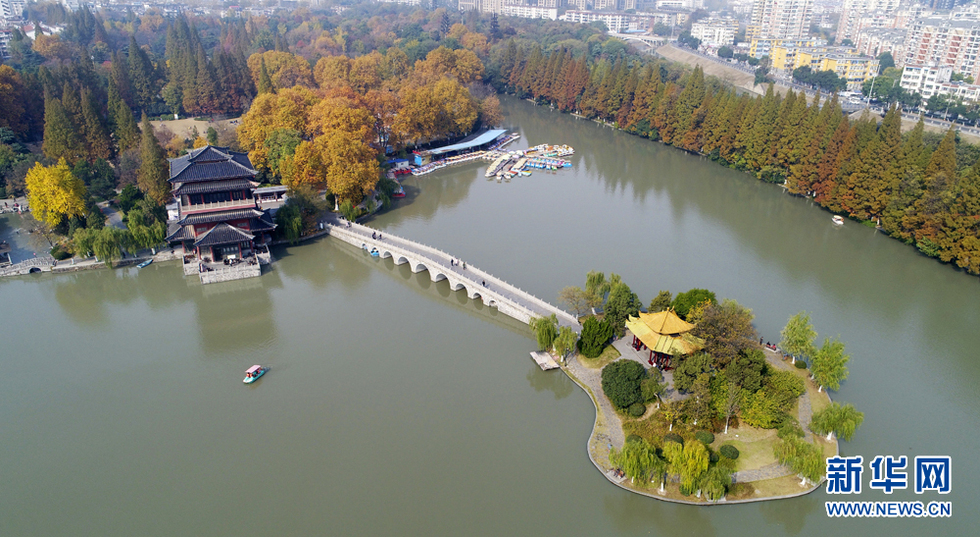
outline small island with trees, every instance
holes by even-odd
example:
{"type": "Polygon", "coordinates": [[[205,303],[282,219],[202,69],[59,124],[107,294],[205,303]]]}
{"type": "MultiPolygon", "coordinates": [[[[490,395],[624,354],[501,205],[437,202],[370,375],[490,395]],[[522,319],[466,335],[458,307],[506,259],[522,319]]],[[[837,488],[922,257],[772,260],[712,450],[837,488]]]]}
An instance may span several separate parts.
{"type": "Polygon", "coordinates": [[[757,501],[797,496],[814,491],[824,479],[825,459],[839,454],[838,439],[851,440],[864,416],[851,405],[832,402],[826,391],[839,389],[848,374],[844,344],[835,338],[826,338],[817,346],[817,335],[805,311],[790,317],[777,342],[766,342],[753,327],[753,311],[728,298],[719,302],[713,292],[697,288],[676,295],[662,290],[644,310],[639,298],[618,275],[589,272],[585,288],[565,287],[559,299],[583,320],[580,338],[567,327],[558,328],[554,318],[533,318],[530,325],[542,350],[549,350],[563,365],[562,369],[592,397],[597,418],[587,446],[591,460],[610,481],[627,490],[664,500],[703,505],[757,501]]]}

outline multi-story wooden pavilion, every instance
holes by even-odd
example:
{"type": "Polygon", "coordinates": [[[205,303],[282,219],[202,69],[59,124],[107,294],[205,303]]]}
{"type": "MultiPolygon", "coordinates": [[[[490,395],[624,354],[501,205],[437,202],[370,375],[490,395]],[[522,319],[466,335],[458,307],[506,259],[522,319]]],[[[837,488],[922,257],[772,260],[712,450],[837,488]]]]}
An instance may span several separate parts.
{"type": "Polygon", "coordinates": [[[673,357],[690,354],[696,352],[704,347],[704,341],[689,333],[696,326],[679,318],[673,310],[669,309],[664,311],[655,313],[639,313],[637,317],[629,317],[626,323],[626,327],[633,337],[632,345],[635,350],[649,350],[649,363],[665,370],[673,370],[672,361],[673,357]]]}
{"type": "Polygon", "coordinates": [[[246,154],[208,145],[177,158],[170,159],[170,185],[178,206],[178,218],[169,225],[167,240],[172,246],[181,245],[185,256],[193,255],[199,263],[216,263],[225,260],[252,259],[257,247],[271,243],[271,233],[275,227],[269,212],[259,209],[254,192],[260,183],[254,178],[257,174],[246,154]]]}

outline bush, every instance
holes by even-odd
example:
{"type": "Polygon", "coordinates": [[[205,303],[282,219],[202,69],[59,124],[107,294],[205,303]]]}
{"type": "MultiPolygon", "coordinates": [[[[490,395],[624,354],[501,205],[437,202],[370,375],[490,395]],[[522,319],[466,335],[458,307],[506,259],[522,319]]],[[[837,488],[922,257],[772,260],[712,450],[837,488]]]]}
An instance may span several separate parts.
{"type": "Polygon", "coordinates": [[[669,433],[664,436],[664,442],[674,442],[678,443],[682,445],[684,444],[684,438],[679,435],[675,433],[669,433]]]}
{"type": "Polygon", "coordinates": [[[731,445],[728,444],[720,446],[719,453],[723,456],[729,459],[734,460],[738,459],[739,453],[738,449],[731,445]]]}
{"type": "Polygon", "coordinates": [[[795,419],[788,419],[783,422],[783,424],[778,428],[777,435],[780,439],[786,439],[791,437],[804,438],[804,432],[795,419]]]}
{"type": "Polygon", "coordinates": [[[801,360],[796,360],[794,366],[798,369],[806,369],[807,365],[805,361],[801,360]]]}
{"type": "Polygon", "coordinates": [[[601,354],[606,344],[613,334],[613,328],[605,321],[600,321],[593,317],[589,317],[584,321],[581,337],[578,343],[579,349],[582,355],[588,358],[596,358],[601,354]]]}
{"type": "Polygon", "coordinates": [[[59,261],[68,259],[72,257],[72,253],[65,248],[61,244],[56,244],[50,251],[51,256],[59,261]]]}
{"type": "Polygon", "coordinates": [[[634,418],[638,418],[645,414],[646,410],[646,406],[640,402],[636,402],[629,406],[627,413],[634,418]]]}
{"type": "Polygon", "coordinates": [[[627,408],[641,400],[640,384],[641,380],[646,377],[646,371],[642,365],[632,360],[618,360],[607,365],[602,369],[601,378],[601,384],[603,391],[613,404],[619,408],[627,408]]]}
{"type": "Polygon", "coordinates": [[[715,463],[719,462],[720,459],[718,454],[712,451],[711,450],[709,457],[709,462],[711,463],[715,463]]]}
{"type": "Polygon", "coordinates": [[[643,438],[637,435],[631,434],[626,437],[625,443],[636,442],[642,442],[643,438]]]}
{"type": "Polygon", "coordinates": [[[696,440],[697,440],[706,446],[714,442],[714,436],[711,432],[705,431],[697,431],[694,436],[696,440]]]}

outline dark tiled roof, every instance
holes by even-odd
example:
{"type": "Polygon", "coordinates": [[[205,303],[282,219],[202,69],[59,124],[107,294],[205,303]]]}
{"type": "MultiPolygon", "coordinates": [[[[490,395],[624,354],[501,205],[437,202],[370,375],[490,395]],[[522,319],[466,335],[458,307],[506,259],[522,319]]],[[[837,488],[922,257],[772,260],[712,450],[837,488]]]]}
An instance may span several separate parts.
{"type": "Polygon", "coordinates": [[[183,184],[173,192],[175,195],[188,194],[194,194],[249,189],[256,187],[258,182],[243,178],[230,180],[188,183],[183,184]]]}
{"type": "Polygon", "coordinates": [[[227,148],[211,146],[209,145],[192,151],[185,155],[177,158],[169,159],[170,169],[170,182],[179,183],[188,183],[253,177],[257,173],[245,153],[231,151],[227,148]]]}
{"type": "Polygon", "coordinates": [[[194,243],[194,247],[238,243],[255,239],[253,235],[224,223],[221,223],[214,227],[196,240],[194,243]]]}
{"type": "Polygon", "coordinates": [[[241,209],[237,210],[187,215],[177,222],[183,225],[192,225],[215,222],[220,222],[243,219],[259,218],[264,213],[256,209],[241,209]]]}
{"type": "Polygon", "coordinates": [[[261,217],[252,222],[252,231],[263,231],[275,229],[276,225],[272,220],[269,211],[264,211],[261,217]]]}
{"type": "Polygon", "coordinates": [[[168,234],[165,240],[168,242],[176,242],[193,239],[193,237],[188,234],[183,226],[178,223],[172,223],[168,225],[168,234]]]}

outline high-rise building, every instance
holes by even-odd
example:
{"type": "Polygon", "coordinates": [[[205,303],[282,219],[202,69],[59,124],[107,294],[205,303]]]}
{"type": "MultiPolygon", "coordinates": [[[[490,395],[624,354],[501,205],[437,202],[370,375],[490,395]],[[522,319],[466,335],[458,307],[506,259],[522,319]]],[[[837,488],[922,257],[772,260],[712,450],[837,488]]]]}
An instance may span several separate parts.
{"type": "Polygon", "coordinates": [[[837,33],[837,41],[841,42],[845,39],[855,39],[860,28],[861,18],[870,16],[875,12],[880,12],[882,17],[893,14],[899,9],[900,0],[844,0],[844,1],[837,33]]]}
{"type": "Polygon", "coordinates": [[[971,6],[970,8],[945,14],[917,18],[909,23],[904,65],[923,65],[950,66],[955,73],[966,74],[980,80],[980,22],[980,10],[971,6]]]}
{"type": "Polygon", "coordinates": [[[799,39],[808,36],[812,7],[812,0],[755,0],[750,24],[747,31],[747,37],[755,37],[773,39],[799,39]]]}
{"type": "Polygon", "coordinates": [[[17,18],[21,17],[26,5],[26,0],[0,0],[0,18],[7,19],[17,18]]]}

